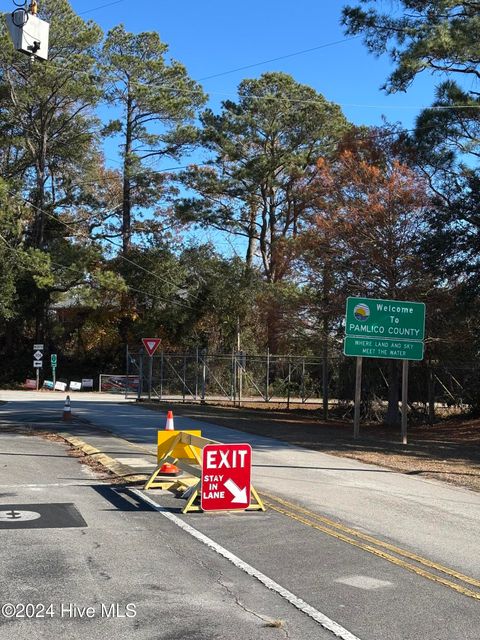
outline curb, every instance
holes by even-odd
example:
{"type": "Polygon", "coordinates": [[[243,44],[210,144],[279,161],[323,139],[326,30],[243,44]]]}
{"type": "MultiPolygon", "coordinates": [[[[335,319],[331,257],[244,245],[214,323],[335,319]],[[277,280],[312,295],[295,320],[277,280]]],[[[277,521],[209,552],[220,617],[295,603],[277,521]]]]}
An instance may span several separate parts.
{"type": "Polygon", "coordinates": [[[64,439],[69,444],[85,453],[85,455],[93,458],[113,474],[131,484],[135,483],[144,482],[148,479],[149,475],[145,474],[139,474],[136,470],[129,466],[119,462],[113,458],[103,453],[99,450],[77,437],[73,436],[67,432],[58,432],[57,435],[64,439]]]}

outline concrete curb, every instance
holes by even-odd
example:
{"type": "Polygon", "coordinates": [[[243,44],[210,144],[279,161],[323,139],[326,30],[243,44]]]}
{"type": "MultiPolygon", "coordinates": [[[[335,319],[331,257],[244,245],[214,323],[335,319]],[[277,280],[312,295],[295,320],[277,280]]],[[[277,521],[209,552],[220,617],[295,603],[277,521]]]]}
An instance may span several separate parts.
{"type": "Polygon", "coordinates": [[[66,432],[58,432],[57,435],[74,447],[80,450],[100,464],[113,474],[131,484],[135,483],[144,482],[148,479],[149,475],[145,474],[139,474],[136,470],[129,466],[121,463],[92,446],[83,440],[66,432]]]}

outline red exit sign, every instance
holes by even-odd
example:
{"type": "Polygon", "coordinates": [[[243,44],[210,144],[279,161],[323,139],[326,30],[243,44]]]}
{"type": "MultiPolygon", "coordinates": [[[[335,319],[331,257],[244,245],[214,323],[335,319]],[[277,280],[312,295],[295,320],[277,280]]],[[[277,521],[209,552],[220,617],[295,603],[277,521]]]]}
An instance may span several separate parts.
{"type": "Polygon", "coordinates": [[[245,510],[250,504],[251,482],[251,468],[252,450],[249,444],[213,444],[204,446],[202,460],[201,499],[201,507],[203,511],[216,510],[245,510]]]}

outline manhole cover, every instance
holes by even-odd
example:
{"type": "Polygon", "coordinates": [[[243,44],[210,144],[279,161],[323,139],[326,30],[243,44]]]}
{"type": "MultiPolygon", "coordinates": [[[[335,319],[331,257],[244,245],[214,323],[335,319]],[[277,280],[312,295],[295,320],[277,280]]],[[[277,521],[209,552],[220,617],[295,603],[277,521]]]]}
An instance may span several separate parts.
{"type": "Polygon", "coordinates": [[[50,504],[0,504],[0,529],[39,528],[58,528],[87,527],[87,524],[75,506],[71,503],[52,503],[50,504]]]}

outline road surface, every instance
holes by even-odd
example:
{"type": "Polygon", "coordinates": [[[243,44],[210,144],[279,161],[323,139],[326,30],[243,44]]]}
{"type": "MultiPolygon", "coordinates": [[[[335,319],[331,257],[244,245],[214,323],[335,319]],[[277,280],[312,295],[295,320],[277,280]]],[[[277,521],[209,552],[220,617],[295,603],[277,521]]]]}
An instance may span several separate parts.
{"type": "MultiPolygon", "coordinates": [[[[249,442],[254,448],[253,482],[266,496],[270,507],[266,513],[185,515],[180,519],[309,604],[361,640],[412,640],[420,637],[426,640],[478,640],[478,622],[480,602],[480,561],[478,539],[480,516],[480,495],[434,481],[403,475],[381,468],[308,450],[205,422],[202,418],[202,407],[175,407],[175,425],[177,429],[201,428],[206,437],[225,442],[249,442]]],[[[115,399],[92,396],[73,396],[73,414],[152,451],[157,428],[163,429],[164,415],[115,399]]],[[[53,400],[42,394],[2,393],[0,398],[10,402],[0,408],[0,421],[45,421],[59,415],[64,397],[53,400]]],[[[186,550],[197,549],[199,541],[168,520],[186,550]]],[[[244,638],[241,633],[229,635],[224,638],[244,638]]],[[[158,528],[166,526],[160,514],[158,528]]],[[[241,430],[242,417],[239,413],[238,425],[241,430]]],[[[163,504],[172,507],[166,496],[163,504]]],[[[319,625],[318,634],[325,632],[319,625]]]]}

